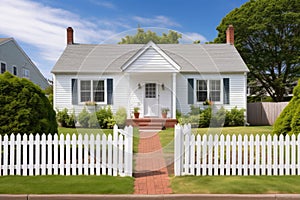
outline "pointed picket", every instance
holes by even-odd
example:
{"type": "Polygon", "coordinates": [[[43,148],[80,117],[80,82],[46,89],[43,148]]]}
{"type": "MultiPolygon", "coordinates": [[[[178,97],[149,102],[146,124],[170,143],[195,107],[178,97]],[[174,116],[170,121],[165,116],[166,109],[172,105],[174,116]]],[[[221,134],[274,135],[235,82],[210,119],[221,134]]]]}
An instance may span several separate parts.
{"type": "Polygon", "coordinates": [[[278,175],[278,136],[275,134],[273,137],[273,175],[278,175]]]}
{"type": "Polygon", "coordinates": [[[29,175],[32,176],[34,175],[34,137],[31,133],[29,136],[29,175]]]}
{"type": "Polygon", "coordinates": [[[257,135],[255,137],[255,150],[256,148],[255,153],[255,175],[260,175],[261,173],[260,174],[261,164],[261,158],[260,143],[260,137],[261,136],[257,135]]]}
{"type": "Polygon", "coordinates": [[[22,164],[22,174],[23,176],[27,176],[28,174],[28,156],[27,158],[28,154],[28,139],[26,134],[24,134],[22,140],[23,138],[22,145],[23,158],[22,161],[23,159],[22,164]]]}
{"type": "Polygon", "coordinates": [[[83,139],[82,134],[79,134],[78,137],[78,143],[77,141],[78,149],[78,175],[82,175],[83,173],[83,150],[84,152],[83,145],[83,139]]]}
{"type": "Polygon", "coordinates": [[[56,134],[54,135],[53,148],[53,152],[54,156],[53,154],[54,159],[53,168],[53,173],[54,175],[58,175],[59,163],[58,157],[59,153],[59,144],[58,135],[56,134]]]}
{"type": "Polygon", "coordinates": [[[14,161],[15,153],[14,155],[15,149],[15,136],[16,135],[12,134],[10,136],[9,146],[10,144],[10,156],[9,161],[10,159],[9,164],[9,175],[14,175],[15,159],[14,161]]]}
{"type": "Polygon", "coordinates": [[[272,175],[272,139],[270,133],[267,137],[267,175],[270,175],[268,176],[272,175]]]}
{"type": "MultiPolygon", "coordinates": [[[[22,153],[21,148],[22,148],[21,144],[22,146],[21,135],[19,134],[17,134],[16,145],[16,175],[22,175],[21,170],[21,158],[22,153]]],[[[0,135],[0,151],[2,153],[1,147],[1,139],[2,139],[0,135]]],[[[0,154],[0,167],[1,169],[1,156],[0,154]]]]}
{"type": "Polygon", "coordinates": [[[64,165],[65,161],[64,148],[65,148],[64,135],[62,134],[60,135],[59,144],[59,149],[60,155],[59,159],[60,157],[59,166],[59,175],[65,175],[65,163],[64,165]]]}
{"type": "Polygon", "coordinates": [[[237,148],[238,154],[238,174],[239,176],[242,175],[242,166],[243,168],[242,159],[243,156],[242,155],[243,147],[242,142],[243,144],[242,140],[242,137],[239,133],[238,138],[238,142],[237,140],[238,146],[237,144],[238,150],[237,148]]]}
{"type": "MultiPolygon", "coordinates": [[[[41,164],[41,175],[46,175],[46,162],[47,158],[46,145],[47,145],[46,140],[46,135],[44,134],[42,135],[41,146],[41,159],[42,157],[41,164]]],[[[48,156],[49,158],[49,155],[48,156]]]]}
{"type": "Polygon", "coordinates": [[[104,133],[102,136],[102,163],[101,161],[102,165],[101,163],[102,171],[102,175],[106,175],[107,173],[107,169],[106,171],[107,167],[107,137],[104,133]]]}
{"type": "Polygon", "coordinates": [[[73,133],[72,135],[72,139],[71,143],[72,147],[72,161],[71,165],[72,171],[71,169],[72,175],[77,175],[77,139],[76,134],[73,133]]]}
{"type": "Polygon", "coordinates": [[[83,153],[84,157],[83,159],[84,175],[89,175],[89,154],[88,156],[89,150],[89,139],[87,134],[84,135],[83,146],[83,150],[84,148],[83,153]]]}
{"type": "Polygon", "coordinates": [[[244,146],[243,144],[244,148],[244,154],[243,159],[244,157],[243,162],[243,174],[244,176],[248,176],[248,162],[249,164],[248,159],[248,135],[244,135],[244,144],[243,142],[244,146]]]}
{"type": "Polygon", "coordinates": [[[196,175],[199,176],[201,175],[201,136],[199,135],[197,135],[196,144],[196,175]]]}
{"type": "Polygon", "coordinates": [[[100,134],[97,134],[96,137],[96,144],[95,142],[96,148],[96,156],[95,158],[96,164],[95,168],[96,166],[96,175],[101,175],[100,171],[101,173],[101,145],[100,134]]]}
{"type": "Polygon", "coordinates": [[[232,138],[232,175],[236,175],[237,167],[237,162],[236,158],[237,154],[236,151],[237,153],[236,148],[237,143],[236,139],[236,135],[233,135],[232,138]]]}
{"type": "Polygon", "coordinates": [[[124,140],[123,135],[120,134],[119,136],[118,145],[118,164],[117,162],[118,169],[117,173],[121,176],[125,176],[124,163],[124,153],[123,155],[124,151],[123,147],[124,145],[124,140]]]}
{"type": "Polygon", "coordinates": [[[285,171],[285,175],[290,175],[290,136],[287,134],[285,137],[285,143],[284,141],[285,149],[285,153],[284,157],[285,157],[284,163],[285,163],[284,167],[285,171]]]}
{"type": "Polygon", "coordinates": [[[90,137],[90,146],[89,153],[90,151],[89,167],[90,175],[94,175],[95,173],[95,154],[94,150],[95,144],[94,145],[95,139],[93,138],[95,138],[93,134],[91,134],[90,137]]]}
{"type": "Polygon", "coordinates": [[[52,135],[50,134],[48,134],[48,136],[46,144],[48,148],[47,149],[47,155],[48,161],[46,166],[47,168],[47,175],[52,175],[53,173],[53,162],[54,164],[53,157],[53,142],[52,135]]]}
{"type": "Polygon", "coordinates": [[[296,175],[296,138],[294,134],[291,137],[291,175],[296,175]]]}
{"type": "Polygon", "coordinates": [[[249,143],[249,175],[252,175],[250,176],[254,175],[254,137],[251,133],[249,143]]]}
{"type": "Polygon", "coordinates": [[[3,165],[2,170],[3,168],[3,174],[4,176],[8,175],[8,159],[9,161],[8,152],[9,146],[8,135],[5,135],[4,137],[3,146],[4,144],[3,152],[4,150],[3,154],[4,152],[3,157],[3,165]]]}
{"type": "Polygon", "coordinates": [[[279,175],[284,175],[284,137],[285,136],[281,135],[279,137],[279,175]]]}
{"type": "Polygon", "coordinates": [[[213,135],[210,134],[208,138],[208,174],[209,176],[213,175],[213,152],[214,148],[213,150],[214,145],[213,140],[213,135]]]}
{"type": "Polygon", "coordinates": [[[65,168],[66,174],[64,175],[68,175],[66,176],[70,175],[71,162],[69,161],[71,160],[70,153],[71,142],[70,139],[70,134],[67,134],[66,137],[65,145],[66,151],[65,149],[66,153],[65,161],[66,165],[65,163],[65,168]]]}
{"type": "Polygon", "coordinates": [[[107,165],[107,169],[108,173],[106,174],[111,175],[112,175],[112,171],[113,165],[112,167],[113,162],[112,164],[113,150],[112,151],[113,147],[112,136],[111,133],[108,137],[107,144],[108,148],[106,149],[108,149],[107,154],[108,152],[107,165]]]}
{"type": "Polygon", "coordinates": [[[220,137],[220,175],[224,175],[224,168],[225,164],[224,160],[225,154],[225,146],[224,148],[225,144],[224,136],[223,133],[220,137]]]}
{"type": "Polygon", "coordinates": [[[226,165],[225,173],[226,175],[230,175],[231,171],[231,162],[230,164],[231,160],[231,144],[230,146],[231,140],[230,135],[227,135],[226,138],[226,162],[225,167],[226,165]]]}
{"type": "Polygon", "coordinates": [[[219,135],[215,135],[214,138],[214,170],[213,175],[217,176],[218,174],[219,176],[219,143],[220,145],[219,140],[219,135]]]}

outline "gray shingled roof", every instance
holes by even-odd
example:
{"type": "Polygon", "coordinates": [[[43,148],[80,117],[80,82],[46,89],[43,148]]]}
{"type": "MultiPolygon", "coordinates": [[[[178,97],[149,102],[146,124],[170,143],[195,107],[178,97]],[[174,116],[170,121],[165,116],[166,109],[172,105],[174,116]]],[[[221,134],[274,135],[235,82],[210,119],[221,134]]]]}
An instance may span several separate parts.
{"type": "MultiPolygon", "coordinates": [[[[142,44],[102,44],[98,45],[80,44],[75,44],[71,45],[68,45],[52,70],[52,73],[69,73],[88,72],[92,73],[101,72],[122,72],[121,67],[140,50],[145,46],[142,44]]],[[[248,72],[249,70],[234,46],[227,44],[157,44],[163,51],[181,67],[181,72],[198,72],[203,73],[226,72],[248,72]]]]}

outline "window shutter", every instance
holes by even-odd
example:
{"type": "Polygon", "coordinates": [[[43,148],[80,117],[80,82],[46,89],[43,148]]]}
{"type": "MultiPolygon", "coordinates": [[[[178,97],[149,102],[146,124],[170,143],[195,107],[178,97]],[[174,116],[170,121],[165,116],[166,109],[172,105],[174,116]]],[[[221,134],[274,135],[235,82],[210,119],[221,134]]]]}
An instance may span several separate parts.
{"type": "Polygon", "coordinates": [[[223,91],[223,103],[226,104],[230,104],[230,85],[229,78],[223,78],[223,88],[224,86],[223,91]]]}
{"type": "Polygon", "coordinates": [[[78,103],[78,84],[77,79],[71,79],[72,96],[72,103],[73,105],[77,105],[78,103]]]}
{"type": "Polygon", "coordinates": [[[194,79],[188,79],[188,104],[194,104],[194,79]]]}
{"type": "Polygon", "coordinates": [[[113,79],[107,79],[107,103],[108,105],[112,105],[113,103],[113,79]]]}

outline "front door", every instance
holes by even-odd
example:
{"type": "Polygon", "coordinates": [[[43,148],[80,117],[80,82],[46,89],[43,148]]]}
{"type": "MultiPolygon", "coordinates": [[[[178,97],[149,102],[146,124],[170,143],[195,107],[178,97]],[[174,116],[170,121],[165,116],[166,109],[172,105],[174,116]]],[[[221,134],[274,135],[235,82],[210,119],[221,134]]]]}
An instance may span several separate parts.
{"type": "Polygon", "coordinates": [[[158,99],[158,91],[157,84],[155,83],[147,83],[145,84],[144,103],[144,116],[147,117],[158,117],[158,110],[159,106],[158,99]]]}

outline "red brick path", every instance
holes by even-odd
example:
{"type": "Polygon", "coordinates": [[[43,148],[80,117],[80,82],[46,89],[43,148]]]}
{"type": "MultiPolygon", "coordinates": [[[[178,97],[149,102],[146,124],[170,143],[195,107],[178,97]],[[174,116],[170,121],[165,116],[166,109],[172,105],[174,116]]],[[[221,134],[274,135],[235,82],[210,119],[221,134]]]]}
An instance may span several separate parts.
{"type": "Polygon", "coordinates": [[[168,175],[168,171],[165,162],[159,138],[157,132],[140,132],[140,139],[138,147],[138,153],[136,157],[135,170],[135,175],[134,173],[135,181],[134,186],[135,194],[171,194],[172,192],[168,175]]]}

